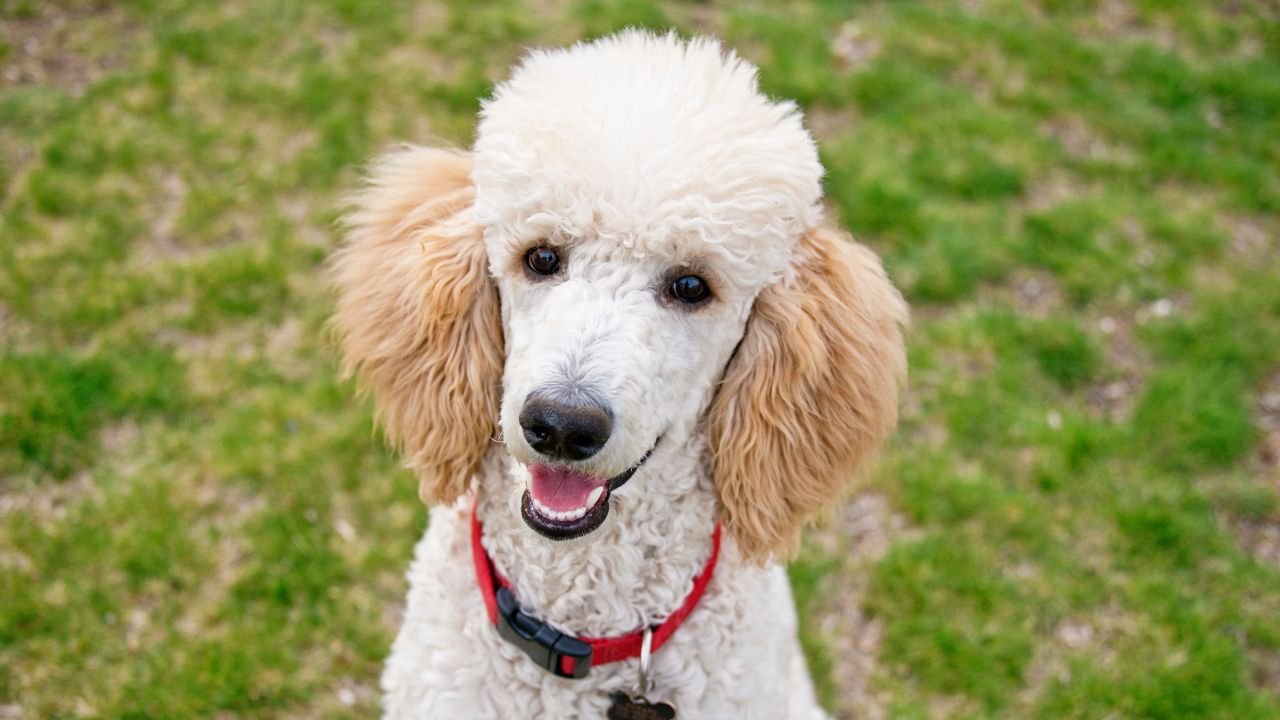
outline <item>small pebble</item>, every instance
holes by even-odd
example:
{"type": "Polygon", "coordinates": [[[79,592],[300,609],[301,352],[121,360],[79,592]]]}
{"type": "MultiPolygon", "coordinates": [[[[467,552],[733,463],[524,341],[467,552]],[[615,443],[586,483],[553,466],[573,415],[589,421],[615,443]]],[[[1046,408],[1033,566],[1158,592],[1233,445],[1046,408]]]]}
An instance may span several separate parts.
{"type": "Polygon", "coordinates": [[[355,692],[349,688],[344,687],[337,690],[337,700],[343,705],[349,707],[355,705],[357,698],[355,692]]]}

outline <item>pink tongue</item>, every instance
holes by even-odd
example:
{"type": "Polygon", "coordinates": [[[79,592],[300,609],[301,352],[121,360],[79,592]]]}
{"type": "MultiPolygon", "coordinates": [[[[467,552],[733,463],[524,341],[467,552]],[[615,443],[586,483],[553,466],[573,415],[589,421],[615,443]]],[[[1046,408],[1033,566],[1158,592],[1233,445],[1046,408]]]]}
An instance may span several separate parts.
{"type": "Polygon", "coordinates": [[[546,507],[558,512],[574,510],[585,506],[590,495],[596,488],[604,486],[607,482],[607,478],[598,478],[563,468],[539,464],[530,464],[529,468],[531,475],[531,481],[528,488],[533,498],[546,507]]]}

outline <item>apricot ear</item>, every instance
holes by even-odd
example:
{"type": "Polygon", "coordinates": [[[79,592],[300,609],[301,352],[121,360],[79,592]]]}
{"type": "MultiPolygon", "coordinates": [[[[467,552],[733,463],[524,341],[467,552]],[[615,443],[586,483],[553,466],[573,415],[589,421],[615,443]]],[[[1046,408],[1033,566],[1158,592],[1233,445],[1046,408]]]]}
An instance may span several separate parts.
{"type": "Polygon", "coordinates": [[[490,278],[481,227],[471,219],[474,190],[470,181],[471,159],[464,153],[410,146],[387,155],[376,164],[366,187],[353,197],[354,209],[346,216],[346,243],[332,258],[332,278],[339,294],[332,324],[341,343],[344,373],[357,376],[362,389],[374,395],[377,415],[389,439],[420,478],[420,495],[426,502],[449,503],[465,493],[496,431],[504,348],[497,292],[490,278]]]}
{"type": "Polygon", "coordinates": [[[726,526],[747,559],[761,563],[795,549],[802,525],[822,507],[830,504],[887,438],[896,424],[899,387],[905,378],[906,362],[901,330],[909,316],[904,300],[888,280],[875,253],[831,229],[815,229],[806,234],[799,243],[800,259],[793,277],[765,289],[757,298],[742,342],[713,401],[710,420],[714,473],[726,526]]]}

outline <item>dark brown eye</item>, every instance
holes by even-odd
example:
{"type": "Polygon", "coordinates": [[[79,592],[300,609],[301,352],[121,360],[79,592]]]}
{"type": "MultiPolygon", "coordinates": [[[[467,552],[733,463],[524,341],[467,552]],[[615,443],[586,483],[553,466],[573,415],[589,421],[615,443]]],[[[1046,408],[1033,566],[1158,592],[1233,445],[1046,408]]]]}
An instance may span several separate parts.
{"type": "Polygon", "coordinates": [[[710,288],[703,279],[695,275],[685,275],[674,280],[670,287],[670,292],[673,297],[687,304],[699,304],[710,297],[710,288]]]}
{"type": "Polygon", "coordinates": [[[560,257],[556,251],[548,247],[540,246],[527,251],[525,258],[525,263],[529,270],[535,274],[546,276],[555,274],[560,269],[560,257]]]}

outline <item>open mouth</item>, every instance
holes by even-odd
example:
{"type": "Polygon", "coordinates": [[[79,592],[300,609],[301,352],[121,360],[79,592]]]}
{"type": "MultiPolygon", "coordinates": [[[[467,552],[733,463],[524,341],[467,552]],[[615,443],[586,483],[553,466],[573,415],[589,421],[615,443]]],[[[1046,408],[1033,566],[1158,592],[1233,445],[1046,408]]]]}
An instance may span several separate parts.
{"type": "Polygon", "coordinates": [[[622,473],[611,478],[600,478],[561,467],[538,463],[529,465],[530,479],[522,498],[521,513],[526,525],[545,537],[555,540],[565,540],[583,536],[593,531],[603,523],[608,514],[610,493],[625,484],[653,452],[652,448],[634,464],[622,473]]]}

